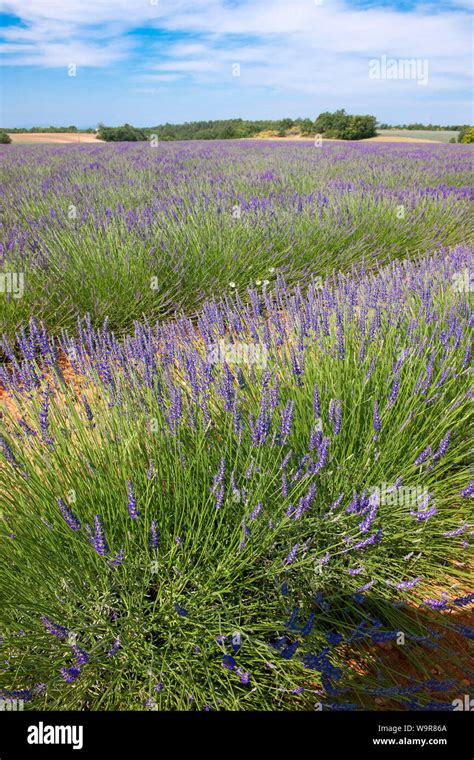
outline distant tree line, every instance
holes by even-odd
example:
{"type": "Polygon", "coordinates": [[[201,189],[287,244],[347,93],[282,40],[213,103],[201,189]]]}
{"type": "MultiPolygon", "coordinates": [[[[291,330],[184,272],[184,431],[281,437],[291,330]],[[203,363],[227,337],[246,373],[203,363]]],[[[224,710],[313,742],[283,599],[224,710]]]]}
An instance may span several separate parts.
{"type": "Polygon", "coordinates": [[[382,130],[395,129],[413,130],[444,131],[459,131],[463,128],[469,125],[439,125],[416,123],[397,125],[392,125],[381,123],[378,128],[382,130]]]}
{"type": "Polygon", "coordinates": [[[285,136],[290,129],[302,135],[310,135],[314,133],[314,122],[308,118],[290,119],[277,120],[259,120],[255,121],[239,119],[198,121],[181,124],[166,124],[143,128],[137,128],[127,124],[117,127],[109,127],[99,124],[98,137],[107,141],[119,141],[128,140],[132,141],[148,139],[152,135],[156,135],[158,139],[164,141],[201,139],[205,140],[224,139],[236,139],[254,136],[259,133],[266,131],[273,132],[280,136],[285,136]]]}
{"type": "Polygon", "coordinates": [[[161,141],[201,139],[206,140],[250,138],[262,133],[282,137],[293,134],[304,136],[319,134],[339,139],[356,140],[374,136],[376,132],[377,121],[375,116],[348,115],[343,109],[332,114],[328,112],[319,115],[315,122],[308,118],[272,120],[250,120],[236,119],[187,122],[183,124],[172,124],[168,123],[154,127],[138,128],[128,124],[117,127],[109,127],[99,124],[98,137],[106,141],[139,141],[149,139],[153,134],[161,141]]]}
{"type": "Polygon", "coordinates": [[[387,129],[392,128],[417,130],[430,129],[459,131],[458,141],[461,142],[464,134],[470,129],[468,125],[444,127],[430,125],[414,124],[407,127],[390,127],[386,124],[378,125],[376,117],[371,115],[352,115],[341,109],[334,112],[323,112],[313,121],[307,118],[272,120],[247,120],[239,119],[198,121],[175,124],[168,123],[151,127],[138,128],[127,124],[117,127],[109,127],[99,124],[98,137],[106,141],[143,141],[155,136],[159,141],[188,140],[216,140],[250,138],[258,135],[283,137],[291,134],[305,136],[322,135],[326,138],[346,140],[358,140],[376,136],[378,129],[387,129]]]}
{"type": "MultiPolygon", "coordinates": [[[[359,140],[375,136],[378,129],[398,129],[442,131],[447,130],[459,132],[458,142],[472,142],[473,128],[468,125],[455,125],[445,126],[416,123],[405,125],[378,124],[375,115],[350,115],[343,108],[333,112],[323,112],[313,121],[309,118],[270,120],[250,120],[238,119],[197,121],[174,124],[168,123],[151,127],[138,128],[128,124],[110,127],[100,123],[96,135],[104,141],[111,142],[145,141],[154,136],[160,141],[184,140],[217,140],[273,136],[284,137],[290,135],[310,136],[322,135],[326,138],[349,140],[359,140]]],[[[79,129],[74,125],[66,127],[34,127],[30,129],[18,128],[0,128],[0,133],[5,135],[0,141],[9,142],[7,133],[25,133],[32,132],[55,133],[61,132],[78,133],[94,133],[94,129],[79,129]]]]}
{"type": "Polygon", "coordinates": [[[95,133],[95,128],[78,129],[74,124],[66,127],[60,126],[39,127],[23,128],[9,128],[5,127],[0,128],[0,131],[4,132],[21,134],[28,133],[95,133]]]}

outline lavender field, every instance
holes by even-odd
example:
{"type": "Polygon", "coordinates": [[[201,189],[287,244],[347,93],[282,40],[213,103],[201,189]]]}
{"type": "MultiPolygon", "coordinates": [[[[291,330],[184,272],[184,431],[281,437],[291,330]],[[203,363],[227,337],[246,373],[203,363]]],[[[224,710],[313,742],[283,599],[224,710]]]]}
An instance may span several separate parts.
{"type": "Polygon", "coordinates": [[[472,147],[461,145],[258,143],[250,141],[62,146],[7,146],[1,148],[0,349],[0,697],[19,700],[29,710],[458,710],[473,681],[466,652],[474,634],[472,623],[472,406],[471,351],[474,228],[472,212],[472,147]]]}
{"type": "Polygon", "coordinates": [[[1,202],[2,246],[0,250],[0,267],[7,272],[24,272],[25,285],[22,297],[1,299],[0,327],[11,335],[33,315],[56,334],[63,327],[72,328],[78,317],[88,313],[95,327],[107,319],[110,328],[123,333],[133,328],[133,320],[166,318],[178,310],[193,315],[207,299],[225,296],[232,287],[244,291],[251,283],[274,282],[277,272],[293,287],[312,275],[319,276],[363,262],[366,268],[409,254],[431,253],[444,247],[473,241],[474,231],[472,213],[472,147],[466,146],[340,143],[317,148],[311,142],[283,144],[246,141],[199,142],[179,143],[60,146],[9,146],[0,150],[3,179],[1,202]]]}

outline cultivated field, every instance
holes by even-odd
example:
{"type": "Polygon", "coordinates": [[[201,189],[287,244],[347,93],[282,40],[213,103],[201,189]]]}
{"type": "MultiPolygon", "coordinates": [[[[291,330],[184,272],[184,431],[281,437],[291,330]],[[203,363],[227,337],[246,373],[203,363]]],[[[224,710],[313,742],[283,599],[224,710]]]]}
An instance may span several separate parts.
{"type": "Polygon", "coordinates": [[[0,306],[2,364],[0,368],[0,568],[1,694],[25,700],[25,709],[300,710],[414,709],[451,710],[470,688],[466,648],[472,637],[472,477],[470,473],[472,277],[472,148],[461,145],[282,142],[248,140],[162,144],[12,145],[2,147],[0,306]]]}
{"type": "Polygon", "coordinates": [[[98,140],[95,134],[87,133],[72,133],[62,132],[52,133],[31,132],[27,133],[9,133],[12,143],[30,144],[29,143],[52,144],[56,143],[61,144],[94,143],[103,142],[98,140]]]}
{"type": "Polygon", "coordinates": [[[378,130],[378,138],[383,138],[389,140],[396,140],[404,139],[423,142],[426,141],[449,143],[453,138],[457,140],[459,132],[455,131],[449,130],[442,131],[444,130],[402,130],[391,129],[387,130],[378,130]]]}

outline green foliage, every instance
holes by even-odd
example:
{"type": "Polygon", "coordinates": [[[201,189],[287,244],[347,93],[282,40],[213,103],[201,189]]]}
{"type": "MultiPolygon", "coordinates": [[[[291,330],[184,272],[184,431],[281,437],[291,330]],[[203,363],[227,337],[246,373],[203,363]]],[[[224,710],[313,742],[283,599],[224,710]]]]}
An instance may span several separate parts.
{"type": "Polygon", "coordinates": [[[319,115],[316,120],[314,126],[316,133],[320,134],[321,133],[327,136],[336,136],[345,128],[349,116],[343,108],[332,113],[328,112],[324,112],[319,115]]]}
{"type": "Polygon", "coordinates": [[[339,135],[341,139],[350,140],[356,140],[369,138],[376,135],[376,117],[368,115],[363,116],[350,116],[347,121],[345,127],[340,131],[339,135]]]}
{"type": "Polygon", "coordinates": [[[0,131],[0,144],[7,144],[11,143],[11,140],[10,135],[3,131],[0,131]]]}
{"type": "Polygon", "coordinates": [[[156,134],[159,140],[188,140],[197,139],[201,140],[222,139],[232,139],[251,138],[263,131],[277,131],[280,136],[284,136],[288,130],[294,126],[299,126],[299,122],[305,122],[305,127],[311,126],[311,119],[293,121],[289,118],[277,121],[273,120],[259,120],[255,121],[239,119],[187,122],[183,124],[166,124],[148,128],[144,130],[148,135],[156,134]]]}
{"type": "Polygon", "coordinates": [[[314,123],[308,117],[303,119],[299,119],[295,120],[294,125],[299,128],[302,136],[306,136],[313,135],[315,131],[314,127],[314,123]]]}
{"type": "Polygon", "coordinates": [[[348,115],[343,108],[333,113],[327,112],[321,113],[317,118],[315,122],[315,132],[324,134],[327,137],[348,140],[357,140],[372,137],[376,135],[376,126],[377,122],[376,117],[368,115],[348,115]]]}
{"type": "Polygon", "coordinates": [[[459,143],[468,144],[474,143],[474,127],[467,127],[460,131],[459,138],[459,143]]]}
{"type": "Polygon", "coordinates": [[[147,140],[147,135],[145,131],[134,127],[126,123],[122,126],[118,127],[107,127],[103,125],[99,125],[98,138],[107,142],[128,142],[143,141],[147,140]]]}

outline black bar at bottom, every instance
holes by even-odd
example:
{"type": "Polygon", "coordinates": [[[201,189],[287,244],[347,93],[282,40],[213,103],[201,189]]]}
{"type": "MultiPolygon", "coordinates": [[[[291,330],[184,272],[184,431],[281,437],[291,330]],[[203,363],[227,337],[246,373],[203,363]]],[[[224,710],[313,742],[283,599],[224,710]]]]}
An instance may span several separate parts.
{"type": "Polygon", "coordinates": [[[342,751],[370,757],[437,758],[449,757],[455,760],[472,760],[473,716],[468,712],[319,712],[269,713],[232,712],[198,713],[122,712],[118,713],[44,712],[0,712],[0,760],[17,760],[24,757],[110,757],[112,753],[123,754],[130,749],[140,757],[148,746],[154,755],[169,755],[170,751],[208,754],[214,752],[235,751],[243,757],[262,746],[267,756],[273,747],[279,758],[286,752],[295,756],[309,750],[313,756],[332,750],[338,754],[342,751]]]}

